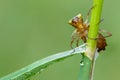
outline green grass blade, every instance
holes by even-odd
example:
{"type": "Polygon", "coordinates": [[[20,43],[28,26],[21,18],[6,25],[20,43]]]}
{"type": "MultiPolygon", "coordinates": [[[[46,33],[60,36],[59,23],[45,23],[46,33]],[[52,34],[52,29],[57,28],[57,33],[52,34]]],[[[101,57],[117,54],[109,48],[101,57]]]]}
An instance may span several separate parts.
{"type": "Polygon", "coordinates": [[[6,76],[1,78],[0,80],[23,80],[27,79],[32,76],[36,74],[37,73],[39,73],[43,71],[43,69],[44,69],[50,65],[51,64],[55,62],[57,62],[61,60],[66,59],[66,58],[74,55],[78,53],[82,53],[85,52],[85,44],[82,45],[78,47],[73,50],[71,50],[63,52],[49,56],[43,59],[37,61],[19,70],[13,73],[9,74],[6,76]]]}

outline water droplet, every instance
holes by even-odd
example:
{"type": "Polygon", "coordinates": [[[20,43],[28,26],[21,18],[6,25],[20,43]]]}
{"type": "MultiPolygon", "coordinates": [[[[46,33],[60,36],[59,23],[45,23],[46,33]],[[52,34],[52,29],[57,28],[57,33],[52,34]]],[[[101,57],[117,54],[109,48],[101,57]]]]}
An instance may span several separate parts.
{"type": "Polygon", "coordinates": [[[80,63],[80,66],[84,66],[84,62],[82,60],[80,63]]]}

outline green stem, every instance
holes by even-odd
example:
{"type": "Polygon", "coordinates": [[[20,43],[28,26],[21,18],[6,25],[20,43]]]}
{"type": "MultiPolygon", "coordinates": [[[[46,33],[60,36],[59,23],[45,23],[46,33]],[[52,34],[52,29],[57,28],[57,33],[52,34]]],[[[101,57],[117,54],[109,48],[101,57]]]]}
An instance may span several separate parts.
{"type": "Polygon", "coordinates": [[[87,48],[86,55],[92,60],[94,56],[96,48],[96,40],[92,40],[94,39],[97,38],[99,27],[99,23],[101,19],[100,17],[101,17],[102,8],[103,0],[94,0],[93,4],[94,8],[93,7],[90,21],[90,26],[88,36],[89,37],[87,41],[87,48]],[[93,39],[89,39],[92,38],[93,38],[93,39]]]}
{"type": "Polygon", "coordinates": [[[82,63],[84,64],[82,65],[80,65],[80,71],[79,80],[92,80],[92,76],[94,63],[95,61],[94,62],[94,57],[96,50],[96,40],[92,40],[94,39],[97,38],[99,28],[99,24],[101,15],[102,9],[103,0],[93,0],[93,5],[94,9],[93,7],[90,21],[90,26],[88,36],[89,37],[87,41],[87,45],[86,52],[84,54],[82,63]],[[92,37],[93,39],[91,39],[92,37]]]}

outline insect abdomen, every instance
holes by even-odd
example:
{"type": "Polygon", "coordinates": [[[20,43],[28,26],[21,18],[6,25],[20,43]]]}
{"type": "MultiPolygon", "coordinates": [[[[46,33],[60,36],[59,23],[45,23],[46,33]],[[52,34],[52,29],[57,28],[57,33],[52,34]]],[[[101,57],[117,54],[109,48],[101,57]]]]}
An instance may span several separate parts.
{"type": "Polygon", "coordinates": [[[99,33],[98,39],[97,40],[97,44],[98,52],[102,51],[100,50],[105,50],[105,48],[107,45],[106,40],[103,35],[99,33]]]}

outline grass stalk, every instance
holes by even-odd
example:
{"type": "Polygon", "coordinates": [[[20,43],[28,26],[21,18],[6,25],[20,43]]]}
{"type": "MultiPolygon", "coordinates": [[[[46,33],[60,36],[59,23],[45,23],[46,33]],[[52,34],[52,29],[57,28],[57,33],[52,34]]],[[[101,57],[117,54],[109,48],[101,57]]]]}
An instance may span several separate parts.
{"type": "Polygon", "coordinates": [[[93,6],[94,8],[92,10],[90,22],[90,26],[88,34],[89,39],[88,37],[86,51],[84,54],[82,62],[82,65],[80,65],[80,69],[79,80],[90,80],[94,79],[92,77],[93,71],[94,61],[95,63],[94,59],[95,61],[94,57],[96,52],[96,42],[97,44],[96,40],[93,40],[97,38],[99,27],[99,23],[101,19],[100,17],[101,17],[102,10],[103,0],[93,0],[93,6]]]}

